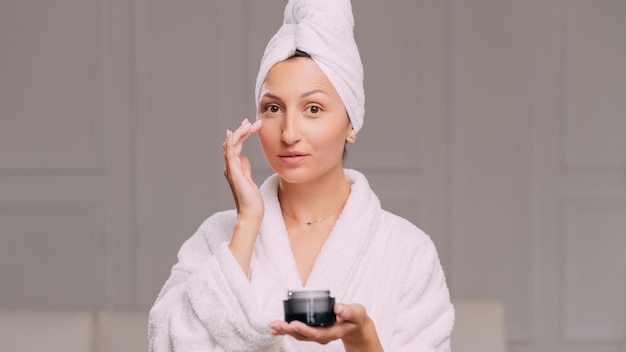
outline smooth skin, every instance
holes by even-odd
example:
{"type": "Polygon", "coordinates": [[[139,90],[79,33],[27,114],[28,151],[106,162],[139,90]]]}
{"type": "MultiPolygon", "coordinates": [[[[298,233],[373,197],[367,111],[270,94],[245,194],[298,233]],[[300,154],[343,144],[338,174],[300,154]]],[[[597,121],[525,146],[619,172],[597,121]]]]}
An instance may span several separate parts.
{"type": "MultiPolygon", "coordinates": [[[[293,255],[303,284],[306,283],[318,253],[332,229],[350,193],[350,186],[343,173],[342,153],[346,141],[354,138],[355,134],[341,99],[328,79],[311,58],[297,57],[278,63],[269,72],[262,87],[256,122],[250,123],[246,118],[235,132],[227,131],[224,144],[225,174],[233,194],[238,214],[229,248],[245,274],[249,275],[250,263],[254,246],[264,216],[264,204],[258,187],[252,179],[250,161],[242,154],[243,144],[257,132],[266,160],[280,178],[278,195],[283,213],[293,255]],[[309,226],[303,220],[311,221],[322,219],[309,226]]],[[[337,303],[334,307],[338,322],[334,325],[321,328],[311,327],[297,321],[289,323],[278,320],[269,324],[273,335],[289,335],[299,340],[313,341],[324,344],[341,338],[346,351],[383,351],[373,322],[362,305],[337,303]]]]}

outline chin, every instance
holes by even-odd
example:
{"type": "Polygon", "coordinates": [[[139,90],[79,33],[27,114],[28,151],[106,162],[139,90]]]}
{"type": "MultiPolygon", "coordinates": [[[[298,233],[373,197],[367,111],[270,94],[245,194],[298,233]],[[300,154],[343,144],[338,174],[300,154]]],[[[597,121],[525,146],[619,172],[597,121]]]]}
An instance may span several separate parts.
{"type": "MultiPolygon", "coordinates": [[[[289,169],[290,168],[273,168],[274,170],[279,176],[283,181],[292,184],[302,184],[311,183],[324,178],[329,177],[333,177],[336,169],[333,167],[326,169],[319,167],[311,168],[301,167],[289,169]]],[[[341,165],[337,165],[341,168],[340,174],[343,179],[343,169],[341,165]]]]}
{"type": "Polygon", "coordinates": [[[273,169],[279,176],[285,182],[294,184],[307,183],[315,180],[318,176],[307,171],[303,169],[297,170],[287,170],[283,169],[279,170],[273,169]]]}

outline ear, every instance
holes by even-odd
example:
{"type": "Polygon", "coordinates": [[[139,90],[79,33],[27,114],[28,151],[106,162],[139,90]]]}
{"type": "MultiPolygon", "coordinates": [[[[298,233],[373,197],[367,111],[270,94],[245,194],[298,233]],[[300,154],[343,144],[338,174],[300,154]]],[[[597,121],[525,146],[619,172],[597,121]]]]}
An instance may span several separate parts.
{"type": "Polygon", "coordinates": [[[355,129],[351,126],[351,129],[346,139],[348,143],[353,144],[356,142],[356,133],[355,129]]]}

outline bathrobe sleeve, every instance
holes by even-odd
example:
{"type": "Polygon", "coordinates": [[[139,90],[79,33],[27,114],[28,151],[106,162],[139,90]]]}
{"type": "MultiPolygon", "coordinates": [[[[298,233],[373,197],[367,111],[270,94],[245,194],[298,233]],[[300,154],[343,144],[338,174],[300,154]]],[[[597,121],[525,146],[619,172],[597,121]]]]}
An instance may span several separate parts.
{"type": "MultiPolygon", "coordinates": [[[[450,352],[450,338],[455,319],[453,307],[443,271],[434,244],[430,238],[420,230],[417,230],[418,239],[409,246],[404,245],[410,257],[403,293],[389,350],[394,351],[427,352],[450,352]]],[[[411,231],[415,235],[415,230],[411,231]]]]}
{"type": "Polygon", "coordinates": [[[149,344],[151,352],[188,351],[275,351],[281,340],[271,335],[268,325],[272,318],[264,315],[257,302],[248,280],[228,248],[228,244],[236,216],[233,211],[215,214],[204,222],[194,236],[187,240],[180,249],[177,261],[150,312],[149,325],[149,344]]]}

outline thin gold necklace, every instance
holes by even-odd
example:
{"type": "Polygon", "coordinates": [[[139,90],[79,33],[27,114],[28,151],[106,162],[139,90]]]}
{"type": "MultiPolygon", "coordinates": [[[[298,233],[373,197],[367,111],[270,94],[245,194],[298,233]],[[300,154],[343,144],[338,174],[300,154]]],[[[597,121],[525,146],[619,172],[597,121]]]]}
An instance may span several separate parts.
{"type": "Polygon", "coordinates": [[[319,218],[315,220],[303,220],[299,219],[285,211],[285,210],[281,208],[283,214],[294,220],[301,222],[307,225],[308,226],[310,226],[315,223],[320,222],[330,217],[338,212],[345,206],[345,201],[340,207],[331,213],[323,217],[319,218]]]}

